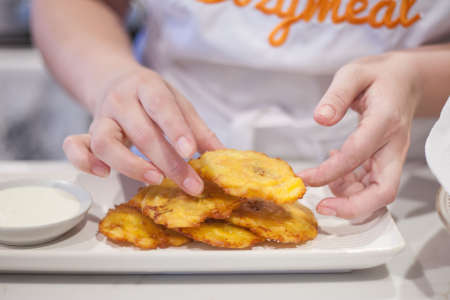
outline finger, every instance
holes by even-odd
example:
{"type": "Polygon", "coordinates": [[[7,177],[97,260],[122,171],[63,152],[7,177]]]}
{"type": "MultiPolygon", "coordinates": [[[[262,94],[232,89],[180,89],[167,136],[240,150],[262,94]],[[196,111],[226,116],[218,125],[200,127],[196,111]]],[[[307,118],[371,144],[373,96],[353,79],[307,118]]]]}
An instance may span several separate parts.
{"type": "MultiPolygon", "coordinates": [[[[330,189],[331,187],[332,192],[336,194],[333,189],[333,187],[335,187],[337,188],[345,182],[344,178],[340,177],[342,178],[338,178],[329,184],[330,189]]],[[[329,151],[329,157],[336,155],[338,152],[338,150],[337,149],[333,149],[329,151]]],[[[300,172],[299,174],[301,174],[300,172]]]]}
{"type": "Polygon", "coordinates": [[[315,109],[314,118],[319,124],[327,126],[332,126],[342,119],[351,104],[372,82],[372,77],[357,64],[350,64],[340,69],[335,75],[330,86],[315,109]]]}
{"type": "Polygon", "coordinates": [[[155,82],[152,84],[142,84],[138,89],[138,97],[143,107],[152,120],[154,121],[168,138],[176,149],[180,156],[187,159],[191,158],[193,154],[197,152],[197,147],[195,138],[191,130],[179,108],[175,99],[175,95],[168,89],[166,85],[160,82],[155,82]]]}
{"type": "Polygon", "coordinates": [[[97,176],[104,177],[108,176],[110,172],[110,167],[99,159],[91,152],[89,147],[91,138],[89,134],[81,134],[77,135],[73,135],[69,136],[64,140],[63,145],[63,149],[67,157],[72,164],[79,169],[83,171],[97,176]]]}
{"type": "Polygon", "coordinates": [[[361,181],[371,170],[371,159],[370,159],[365,162],[360,167],[355,170],[355,176],[358,181],[361,181]]]}
{"type": "Polygon", "coordinates": [[[365,187],[365,185],[361,182],[357,181],[354,181],[350,182],[346,182],[343,184],[330,184],[329,186],[334,195],[338,197],[343,197],[351,195],[362,191],[365,187]]]}
{"type": "Polygon", "coordinates": [[[358,128],[344,143],[340,151],[335,154],[319,165],[318,167],[304,170],[298,174],[308,185],[315,186],[321,186],[332,182],[340,177],[342,177],[351,172],[366,161],[377,151],[387,143],[390,124],[389,117],[381,112],[376,112],[367,115],[362,119],[358,128]]]}
{"type": "Polygon", "coordinates": [[[173,148],[164,137],[161,131],[149,117],[138,103],[130,101],[127,107],[127,109],[116,115],[116,119],[122,127],[128,137],[139,150],[150,159],[155,166],[168,177],[170,178],[185,191],[192,195],[199,195],[203,190],[203,182],[199,176],[173,148]]]}
{"type": "MultiPolygon", "coordinates": [[[[352,172],[351,172],[344,176],[342,181],[341,184],[342,185],[349,185],[355,182],[360,182],[361,180],[367,173],[366,169],[362,166],[361,166],[357,168],[352,172]]],[[[340,178],[339,178],[331,183],[329,184],[333,184],[334,182],[338,182],[340,178]]]]}
{"type": "Polygon", "coordinates": [[[403,162],[406,155],[405,144],[408,145],[401,138],[388,144],[375,155],[372,167],[372,172],[371,176],[364,176],[370,178],[369,185],[362,190],[344,197],[330,198],[325,199],[320,202],[317,207],[317,211],[322,214],[329,215],[335,215],[342,218],[350,219],[367,216],[390,203],[395,199],[400,179],[403,162]]]}
{"type": "Polygon", "coordinates": [[[338,179],[330,183],[329,186],[331,190],[335,196],[345,196],[353,194],[362,190],[366,186],[360,181],[367,173],[363,167],[360,167],[346,175],[342,178],[338,178],[338,179]]]}
{"type": "Polygon", "coordinates": [[[91,131],[92,135],[90,147],[95,155],[103,161],[107,163],[113,168],[129,177],[133,178],[137,180],[151,184],[160,184],[163,179],[163,174],[151,163],[133,154],[123,143],[123,135],[119,126],[114,120],[108,118],[104,118],[99,120],[94,121],[91,131]]]}
{"type": "Polygon", "coordinates": [[[202,153],[206,151],[215,150],[224,148],[224,146],[214,133],[213,133],[200,117],[195,109],[191,103],[180,93],[175,89],[168,84],[167,84],[170,90],[175,94],[177,102],[180,108],[194,135],[197,142],[198,150],[202,153]]]}

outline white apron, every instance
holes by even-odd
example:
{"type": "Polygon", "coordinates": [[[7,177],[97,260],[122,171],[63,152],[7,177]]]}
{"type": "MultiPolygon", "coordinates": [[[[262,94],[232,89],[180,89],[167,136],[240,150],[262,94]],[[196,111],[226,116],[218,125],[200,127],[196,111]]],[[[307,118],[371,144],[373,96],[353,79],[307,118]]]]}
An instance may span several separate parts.
{"type": "Polygon", "coordinates": [[[252,149],[288,159],[325,159],[330,149],[338,148],[356,125],[357,113],[351,112],[336,126],[328,128],[317,125],[313,119],[313,110],[330,83],[333,75],[341,66],[356,58],[383,53],[390,50],[415,47],[427,43],[442,41],[450,35],[450,0],[357,0],[173,0],[147,0],[148,28],[141,42],[142,61],[158,72],[189,99],[210,127],[229,148],[252,149]],[[323,3],[330,3],[329,10],[323,3]]]}

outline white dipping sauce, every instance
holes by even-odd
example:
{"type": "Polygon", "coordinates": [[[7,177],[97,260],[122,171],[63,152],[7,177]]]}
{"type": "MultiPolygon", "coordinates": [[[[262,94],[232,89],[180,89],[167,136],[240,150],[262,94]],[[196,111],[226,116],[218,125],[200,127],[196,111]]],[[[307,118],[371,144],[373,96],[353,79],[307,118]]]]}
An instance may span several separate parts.
{"type": "Polygon", "coordinates": [[[0,190],[0,226],[7,227],[21,227],[42,225],[57,222],[74,216],[80,210],[80,203],[73,195],[61,189],[51,187],[39,186],[23,186],[19,187],[8,188],[0,190]]]}

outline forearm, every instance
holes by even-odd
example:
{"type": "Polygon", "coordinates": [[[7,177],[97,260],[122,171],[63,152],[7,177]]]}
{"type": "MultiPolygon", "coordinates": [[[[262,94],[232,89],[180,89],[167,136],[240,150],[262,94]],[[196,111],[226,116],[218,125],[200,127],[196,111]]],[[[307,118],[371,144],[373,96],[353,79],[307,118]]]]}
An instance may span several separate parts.
{"type": "Polygon", "coordinates": [[[405,52],[409,55],[417,70],[418,80],[418,89],[420,92],[420,100],[416,112],[416,117],[433,117],[438,116],[445,102],[450,95],[450,43],[447,44],[427,46],[411,50],[405,52]]]}
{"type": "Polygon", "coordinates": [[[42,52],[45,61],[52,73],[69,92],[92,112],[95,110],[96,101],[102,97],[107,84],[114,78],[130,69],[136,67],[137,63],[134,59],[129,39],[122,26],[119,14],[104,2],[92,0],[62,1],[57,0],[34,0],[32,11],[32,26],[35,42],[42,52]]]}

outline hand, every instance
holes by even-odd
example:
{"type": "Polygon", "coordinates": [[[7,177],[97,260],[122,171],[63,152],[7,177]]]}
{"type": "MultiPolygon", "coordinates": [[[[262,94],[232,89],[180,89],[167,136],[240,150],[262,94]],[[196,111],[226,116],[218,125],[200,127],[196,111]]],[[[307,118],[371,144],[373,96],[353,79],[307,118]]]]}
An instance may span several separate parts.
{"type": "Polygon", "coordinates": [[[348,109],[351,108],[360,114],[359,126],[346,140],[340,150],[333,150],[329,158],[317,167],[300,172],[299,176],[310,186],[320,186],[328,184],[335,196],[322,200],[317,207],[318,212],[325,215],[331,215],[349,219],[357,217],[364,217],[394,201],[399,184],[402,169],[409,145],[411,123],[421,95],[421,87],[418,78],[418,72],[409,56],[397,52],[358,60],[341,68],[335,75],[329,88],[316,108],[314,118],[321,125],[332,126],[341,120],[348,109]]]}
{"type": "Polygon", "coordinates": [[[109,84],[104,97],[98,103],[95,109],[93,121],[88,134],[69,136],[64,142],[63,148],[69,160],[77,167],[86,172],[101,176],[108,176],[111,167],[132,178],[151,184],[159,184],[165,175],[174,180],[183,190],[192,195],[199,195],[203,189],[203,183],[201,179],[196,173],[185,161],[198,151],[202,152],[223,147],[221,143],[200,118],[191,104],[178,92],[166,82],[157,74],[146,68],[139,66],[128,72],[117,77],[109,84]],[[128,148],[132,143],[151,161],[147,161],[133,154],[128,148]]]}

